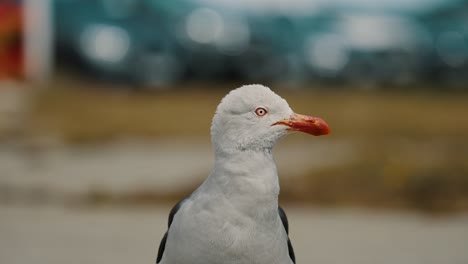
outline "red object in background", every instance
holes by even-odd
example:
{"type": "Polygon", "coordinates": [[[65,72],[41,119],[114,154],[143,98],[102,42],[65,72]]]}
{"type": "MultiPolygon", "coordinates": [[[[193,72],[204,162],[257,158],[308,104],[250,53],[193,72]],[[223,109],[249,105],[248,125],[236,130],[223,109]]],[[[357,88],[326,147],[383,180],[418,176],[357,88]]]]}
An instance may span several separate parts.
{"type": "Polygon", "coordinates": [[[23,48],[23,36],[22,13],[22,1],[14,0],[2,0],[0,3],[0,79],[11,79],[13,78],[18,79],[23,78],[24,69],[23,60],[24,51],[23,48]]]}

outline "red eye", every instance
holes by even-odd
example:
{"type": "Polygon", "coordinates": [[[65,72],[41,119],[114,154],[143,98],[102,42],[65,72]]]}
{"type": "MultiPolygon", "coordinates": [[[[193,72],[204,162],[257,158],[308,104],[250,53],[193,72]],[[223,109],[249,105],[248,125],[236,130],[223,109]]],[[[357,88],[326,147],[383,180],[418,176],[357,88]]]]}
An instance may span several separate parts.
{"type": "Polygon", "coordinates": [[[261,117],[267,114],[268,112],[265,108],[261,107],[257,107],[259,108],[256,108],[255,113],[257,116],[261,117]]]}

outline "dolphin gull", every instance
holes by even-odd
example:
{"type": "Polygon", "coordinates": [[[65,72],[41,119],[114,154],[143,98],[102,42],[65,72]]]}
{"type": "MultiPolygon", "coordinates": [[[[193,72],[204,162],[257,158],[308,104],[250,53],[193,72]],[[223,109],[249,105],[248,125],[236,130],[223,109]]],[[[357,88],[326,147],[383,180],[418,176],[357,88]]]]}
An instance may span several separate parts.
{"type": "Polygon", "coordinates": [[[329,127],[321,118],[302,115],[293,112],[286,101],[263,85],[246,85],[231,91],[221,101],[212,120],[211,137],[215,158],[214,168],[208,177],[192,194],[175,205],[169,214],[168,229],[160,244],[156,263],[161,264],[271,264],[296,264],[293,248],[288,235],[288,222],[285,212],[278,205],[279,186],[277,171],[272,155],[272,150],[277,140],[293,131],[300,131],[316,136],[329,134],[329,127]]]}

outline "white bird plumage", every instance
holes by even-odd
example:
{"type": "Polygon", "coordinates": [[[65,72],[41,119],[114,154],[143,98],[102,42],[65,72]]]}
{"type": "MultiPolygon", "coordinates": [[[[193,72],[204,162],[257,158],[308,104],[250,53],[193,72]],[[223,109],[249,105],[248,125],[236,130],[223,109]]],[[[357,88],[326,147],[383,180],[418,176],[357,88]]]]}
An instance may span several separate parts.
{"type": "Polygon", "coordinates": [[[239,150],[254,150],[267,149],[271,150],[278,139],[287,133],[285,127],[271,125],[275,122],[289,117],[293,112],[286,101],[266,87],[261,85],[247,85],[232,91],[223,98],[216,111],[211,128],[211,132],[212,144],[217,155],[221,153],[239,150]],[[259,107],[264,107],[269,113],[260,118],[255,114],[255,110],[259,107]]]}
{"type": "MultiPolygon", "coordinates": [[[[297,118],[285,100],[263,85],[247,85],[234,90],[224,97],[217,108],[211,127],[211,135],[215,158],[214,168],[209,176],[197,190],[177,205],[170,214],[170,226],[160,246],[157,263],[164,264],[208,264],[212,263],[237,264],[294,264],[294,254],[288,238],[287,225],[280,216],[278,206],[279,185],[277,171],[272,154],[272,149],[277,141],[292,130],[304,131],[302,127],[297,125],[297,118]]],[[[322,126],[316,135],[328,133],[328,127],[320,118],[318,122],[314,120],[313,126],[322,126]]]]}

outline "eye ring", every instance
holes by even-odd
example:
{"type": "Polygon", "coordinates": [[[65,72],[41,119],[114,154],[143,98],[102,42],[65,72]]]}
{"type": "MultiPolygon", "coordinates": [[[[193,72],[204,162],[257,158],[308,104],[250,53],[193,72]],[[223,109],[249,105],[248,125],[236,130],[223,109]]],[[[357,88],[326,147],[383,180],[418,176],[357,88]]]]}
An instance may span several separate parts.
{"type": "Polygon", "coordinates": [[[258,117],[262,117],[265,116],[268,112],[268,110],[266,108],[262,107],[258,107],[255,109],[255,113],[258,117]]]}

